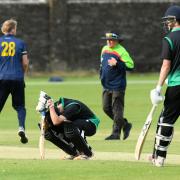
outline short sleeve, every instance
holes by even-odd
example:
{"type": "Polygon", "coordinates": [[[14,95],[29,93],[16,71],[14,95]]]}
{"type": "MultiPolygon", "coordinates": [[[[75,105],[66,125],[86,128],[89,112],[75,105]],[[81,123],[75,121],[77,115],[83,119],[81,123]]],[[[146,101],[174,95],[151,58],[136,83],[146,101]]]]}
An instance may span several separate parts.
{"type": "Polygon", "coordinates": [[[168,38],[164,38],[162,42],[162,50],[161,57],[162,59],[166,59],[171,60],[172,58],[172,41],[168,38]]]}
{"type": "Polygon", "coordinates": [[[22,41],[22,55],[26,55],[27,53],[27,47],[26,43],[22,41]]]}

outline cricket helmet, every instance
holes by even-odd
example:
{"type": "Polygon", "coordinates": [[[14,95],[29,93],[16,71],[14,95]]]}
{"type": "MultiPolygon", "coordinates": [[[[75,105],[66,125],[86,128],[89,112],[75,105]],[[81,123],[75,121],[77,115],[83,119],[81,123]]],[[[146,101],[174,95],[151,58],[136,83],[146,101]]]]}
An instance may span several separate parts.
{"type": "Polygon", "coordinates": [[[168,26],[169,23],[175,23],[177,20],[180,21],[180,6],[172,5],[174,6],[170,6],[166,11],[164,17],[162,17],[162,20],[166,31],[167,31],[167,27],[169,31],[170,30],[172,29],[169,29],[168,26]]]}

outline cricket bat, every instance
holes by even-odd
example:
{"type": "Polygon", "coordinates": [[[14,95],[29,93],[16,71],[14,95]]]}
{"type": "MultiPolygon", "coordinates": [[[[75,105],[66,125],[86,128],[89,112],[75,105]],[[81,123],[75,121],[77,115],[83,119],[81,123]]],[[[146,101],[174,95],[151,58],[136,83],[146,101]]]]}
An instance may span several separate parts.
{"type": "Polygon", "coordinates": [[[41,159],[45,159],[45,136],[44,138],[45,132],[45,116],[43,112],[42,115],[40,124],[41,130],[40,131],[39,146],[40,157],[41,159]]]}
{"type": "Polygon", "coordinates": [[[156,109],[157,105],[153,105],[150,112],[149,113],[145,122],[142,129],[138,139],[137,142],[135,150],[135,159],[138,160],[140,159],[140,157],[144,143],[150,127],[151,125],[153,116],[156,109]]]}

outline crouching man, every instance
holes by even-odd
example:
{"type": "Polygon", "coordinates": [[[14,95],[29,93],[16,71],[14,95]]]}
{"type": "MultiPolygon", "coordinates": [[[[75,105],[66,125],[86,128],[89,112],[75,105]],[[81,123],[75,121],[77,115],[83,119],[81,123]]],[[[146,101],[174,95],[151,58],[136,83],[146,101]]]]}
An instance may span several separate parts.
{"type": "Polygon", "coordinates": [[[60,97],[59,100],[54,103],[52,99],[44,93],[46,95],[41,96],[42,92],[41,92],[38,105],[36,110],[40,112],[46,112],[45,115],[46,128],[45,133],[45,139],[51,142],[69,155],[63,158],[65,159],[76,160],[87,159],[91,158],[93,154],[91,148],[87,143],[86,136],[93,136],[96,132],[98,125],[100,121],[92,111],[83,103],[77,100],[60,97]]]}

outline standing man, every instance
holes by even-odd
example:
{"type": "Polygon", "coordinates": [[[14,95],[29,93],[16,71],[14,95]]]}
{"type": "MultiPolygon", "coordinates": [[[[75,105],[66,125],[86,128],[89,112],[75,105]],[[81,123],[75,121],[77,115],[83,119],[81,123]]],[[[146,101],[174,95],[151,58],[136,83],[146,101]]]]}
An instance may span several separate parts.
{"type": "Polygon", "coordinates": [[[131,70],[135,67],[133,61],[126,50],[120,43],[123,39],[115,32],[109,32],[111,33],[106,33],[105,37],[102,38],[107,40],[107,45],[105,45],[102,49],[101,54],[100,77],[103,88],[102,101],[103,99],[103,109],[106,114],[113,120],[113,127],[112,134],[104,139],[107,140],[113,140],[120,139],[121,130],[123,130],[123,140],[125,140],[129,135],[130,131],[132,127],[132,124],[127,121],[128,120],[123,117],[124,111],[124,101],[126,85],[126,72],[127,70],[131,70]]]}
{"type": "Polygon", "coordinates": [[[15,37],[17,28],[17,21],[13,20],[14,19],[10,19],[5,21],[2,25],[1,31],[5,35],[0,38],[0,112],[1,112],[8,97],[10,93],[12,97],[12,105],[13,107],[17,112],[18,117],[19,125],[18,135],[20,136],[20,140],[23,144],[28,142],[28,140],[25,134],[25,120],[26,116],[25,101],[25,94],[24,87],[25,89],[24,77],[24,73],[26,73],[28,69],[29,62],[27,54],[27,48],[25,43],[21,40],[15,37]]]}
{"type": "Polygon", "coordinates": [[[166,157],[168,146],[172,140],[173,134],[174,125],[180,114],[180,6],[172,6],[167,9],[163,18],[164,25],[169,32],[167,36],[163,39],[162,50],[162,58],[163,60],[158,83],[155,89],[151,90],[151,100],[153,104],[159,104],[164,99],[161,94],[161,90],[166,78],[168,77],[168,86],[166,90],[164,103],[164,107],[161,113],[158,121],[156,135],[155,140],[154,151],[152,156],[152,160],[154,165],[159,167],[163,166],[166,157]]]}

